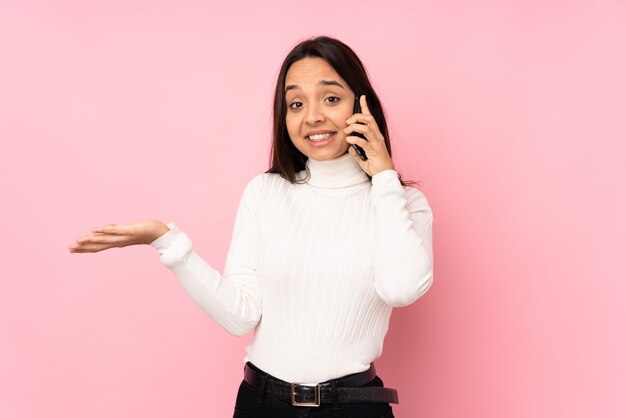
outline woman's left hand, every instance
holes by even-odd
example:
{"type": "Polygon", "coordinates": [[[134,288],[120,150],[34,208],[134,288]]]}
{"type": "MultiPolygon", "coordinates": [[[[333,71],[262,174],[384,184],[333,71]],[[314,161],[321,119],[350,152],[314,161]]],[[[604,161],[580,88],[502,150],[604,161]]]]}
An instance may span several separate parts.
{"type": "Polygon", "coordinates": [[[388,151],[385,144],[385,140],[368,108],[365,95],[361,95],[360,100],[362,113],[355,113],[346,121],[349,126],[344,128],[344,132],[349,135],[353,132],[358,132],[364,135],[367,140],[354,136],[346,136],[346,141],[351,144],[359,145],[365,152],[368,158],[366,161],[362,161],[352,146],[349,147],[349,152],[355,159],[366,173],[372,177],[379,172],[390,169],[395,169],[388,151]]]}

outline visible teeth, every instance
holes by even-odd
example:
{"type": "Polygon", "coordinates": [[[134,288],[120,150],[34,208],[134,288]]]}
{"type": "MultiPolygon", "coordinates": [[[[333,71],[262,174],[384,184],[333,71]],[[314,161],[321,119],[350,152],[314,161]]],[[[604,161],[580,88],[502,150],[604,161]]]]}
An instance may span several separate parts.
{"type": "Polygon", "coordinates": [[[322,134],[310,135],[309,138],[310,140],[317,141],[324,140],[329,138],[331,134],[329,133],[324,133],[326,134],[322,134]]]}

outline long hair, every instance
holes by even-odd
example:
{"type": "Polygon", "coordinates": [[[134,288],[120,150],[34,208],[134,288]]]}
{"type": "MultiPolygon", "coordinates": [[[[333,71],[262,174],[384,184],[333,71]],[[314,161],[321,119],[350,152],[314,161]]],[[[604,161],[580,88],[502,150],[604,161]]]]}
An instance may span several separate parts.
{"type": "MultiPolygon", "coordinates": [[[[300,152],[293,144],[289,136],[286,125],[286,116],[287,108],[285,96],[285,81],[288,70],[293,63],[307,57],[319,57],[328,62],[357,96],[366,95],[368,107],[378,126],[384,138],[387,149],[391,158],[391,147],[388,129],[382,105],[369,80],[364,66],[352,49],[339,40],[325,36],[320,36],[300,42],[289,52],[282,65],[276,83],[273,111],[273,132],[272,147],[270,155],[270,167],[265,173],[277,173],[292,183],[296,183],[296,173],[306,169],[307,156],[300,152]]],[[[405,182],[400,178],[401,185],[406,185],[414,182],[405,182]]]]}

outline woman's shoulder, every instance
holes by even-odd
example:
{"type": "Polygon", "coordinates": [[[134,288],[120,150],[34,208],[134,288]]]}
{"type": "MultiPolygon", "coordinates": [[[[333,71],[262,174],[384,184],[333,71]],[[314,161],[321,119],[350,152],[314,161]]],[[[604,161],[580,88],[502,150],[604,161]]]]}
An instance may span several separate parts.
{"type": "Polygon", "coordinates": [[[244,193],[253,194],[259,197],[273,193],[290,185],[289,181],[283,178],[278,173],[269,173],[265,172],[256,175],[250,179],[245,187],[244,193]]]}
{"type": "Polygon", "coordinates": [[[410,213],[421,211],[425,211],[432,212],[431,208],[425,195],[421,190],[411,186],[403,186],[406,193],[407,203],[408,208],[410,213]]]}

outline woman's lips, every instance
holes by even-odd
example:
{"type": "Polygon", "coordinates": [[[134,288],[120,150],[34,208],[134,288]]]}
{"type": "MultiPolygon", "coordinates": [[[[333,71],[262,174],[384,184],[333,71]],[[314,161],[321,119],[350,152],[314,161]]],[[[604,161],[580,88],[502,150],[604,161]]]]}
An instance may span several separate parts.
{"type": "Polygon", "coordinates": [[[319,147],[323,146],[330,142],[335,138],[336,134],[335,132],[331,133],[328,133],[324,134],[307,136],[306,138],[307,140],[312,146],[319,147]]]}

